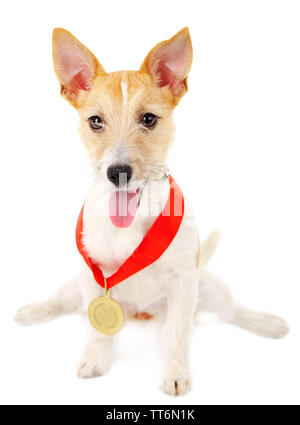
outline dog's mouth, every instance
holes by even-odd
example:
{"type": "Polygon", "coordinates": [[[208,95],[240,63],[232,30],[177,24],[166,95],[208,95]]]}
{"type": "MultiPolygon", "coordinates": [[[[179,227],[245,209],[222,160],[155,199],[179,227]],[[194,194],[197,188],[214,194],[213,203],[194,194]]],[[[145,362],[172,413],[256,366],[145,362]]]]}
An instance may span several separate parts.
{"type": "Polygon", "coordinates": [[[116,227],[121,228],[128,228],[133,222],[136,216],[137,211],[140,203],[141,195],[141,189],[139,188],[134,191],[132,190],[119,190],[111,192],[109,200],[109,215],[112,222],[116,227]]]}

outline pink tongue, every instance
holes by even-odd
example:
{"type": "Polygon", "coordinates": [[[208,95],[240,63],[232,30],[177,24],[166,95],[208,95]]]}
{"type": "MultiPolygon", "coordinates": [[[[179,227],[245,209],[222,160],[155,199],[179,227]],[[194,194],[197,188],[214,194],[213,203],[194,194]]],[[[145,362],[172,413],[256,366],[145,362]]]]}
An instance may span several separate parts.
{"type": "Polygon", "coordinates": [[[117,191],[111,193],[109,201],[109,212],[110,218],[113,224],[117,227],[122,228],[126,228],[130,226],[134,220],[137,211],[138,203],[138,196],[136,192],[121,191],[117,191]]]}

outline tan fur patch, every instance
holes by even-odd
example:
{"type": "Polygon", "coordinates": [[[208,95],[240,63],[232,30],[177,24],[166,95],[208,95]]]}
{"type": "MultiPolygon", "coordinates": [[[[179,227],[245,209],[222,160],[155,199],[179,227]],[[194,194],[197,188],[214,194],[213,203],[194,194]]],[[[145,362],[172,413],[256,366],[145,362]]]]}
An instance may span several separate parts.
{"type": "Polygon", "coordinates": [[[95,162],[100,161],[105,151],[122,141],[126,144],[129,160],[134,166],[137,179],[144,171],[144,163],[162,163],[165,159],[174,135],[174,127],[172,115],[173,107],[172,96],[167,88],[159,89],[154,83],[150,76],[140,71],[124,71],[103,75],[99,75],[96,79],[91,90],[87,92],[81,92],[78,100],[77,107],[81,118],[80,133],[90,155],[95,162]],[[139,124],[140,117],[147,112],[153,113],[159,117],[159,124],[152,130],[142,128],[139,124]],[[93,132],[88,125],[88,119],[94,115],[100,115],[105,123],[105,130],[100,133],[93,132]],[[127,100],[125,105],[123,101],[122,84],[125,80],[127,85],[127,100]]]}
{"type": "Polygon", "coordinates": [[[154,317],[154,316],[146,312],[139,312],[141,313],[136,313],[133,317],[135,320],[146,321],[152,320],[154,317]]]}

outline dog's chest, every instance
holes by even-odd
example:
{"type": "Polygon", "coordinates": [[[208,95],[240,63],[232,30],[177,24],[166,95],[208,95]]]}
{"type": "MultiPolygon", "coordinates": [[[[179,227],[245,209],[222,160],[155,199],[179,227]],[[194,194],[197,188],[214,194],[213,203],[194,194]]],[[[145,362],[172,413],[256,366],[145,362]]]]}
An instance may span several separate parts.
{"type": "MultiPolygon", "coordinates": [[[[94,262],[100,265],[105,276],[110,276],[117,271],[120,267],[134,252],[140,244],[152,223],[156,219],[152,218],[149,222],[136,223],[129,229],[124,229],[121,231],[115,231],[105,217],[94,217],[95,210],[87,210],[85,215],[84,236],[84,243],[89,256],[94,262]]],[[[159,273],[158,267],[150,268],[145,271],[135,274],[125,282],[113,288],[112,293],[113,297],[119,302],[124,303],[131,303],[142,309],[151,303],[161,299],[164,295],[164,291],[162,279],[165,283],[163,273],[159,273]]],[[[101,296],[101,289],[95,282],[95,288],[101,296]]]]}
{"type": "MultiPolygon", "coordinates": [[[[140,244],[154,222],[158,217],[155,215],[146,215],[144,210],[140,210],[133,223],[128,229],[119,229],[114,227],[107,213],[107,198],[96,193],[91,193],[86,200],[83,221],[83,241],[89,256],[94,262],[100,266],[105,276],[110,276],[116,272],[134,252],[140,244]]],[[[154,303],[165,297],[168,282],[174,278],[174,249],[171,249],[150,266],[129,278],[112,289],[112,295],[119,303],[130,303],[136,305],[138,309],[142,309],[149,304],[154,303]]],[[[90,282],[89,285],[90,290],[83,288],[86,293],[89,302],[94,298],[101,295],[102,290],[96,282],[90,282]]],[[[168,197],[168,189],[164,195],[168,197]]],[[[146,203],[146,198],[144,198],[144,206],[146,203]]]]}
{"type": "Polygon", "coordinates": [[[108,276],[115,272],[135,250],[143,239],[143,235],[141,231],[134,234],[117,235],[110,232],[105,225],[97,227],[86,224],[84,234],[85,234],[84,241],[89,257],[97,264],[101,266],[103,273],[108,276]]]}
{"type": "Polygon", "coordinates": [[[107,214],[103,214],[104,209],[93,201],[93,199],[88,199],[85,206],[84,219],[84,243],[89,256],[94,262],[100,265],[104,275],[108,276],[117,271],[120,267],[134,252],[140,244],[151,225],[155,219],[150,217],[142,220],[137,220],[129,229],[118,229],[113,226],[107,214]]]}

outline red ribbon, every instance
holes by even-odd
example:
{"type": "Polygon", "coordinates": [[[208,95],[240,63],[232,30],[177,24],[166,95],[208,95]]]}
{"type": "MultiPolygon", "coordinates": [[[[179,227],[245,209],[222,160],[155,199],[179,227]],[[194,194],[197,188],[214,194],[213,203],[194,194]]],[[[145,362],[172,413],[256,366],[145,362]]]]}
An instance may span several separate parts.
{"type": "MultiPolygon", "coordinates": [[[[149,266],[159,259],[172,243],[181,226],[184,214],[184,197],[179,187],[171,176],[169,177],[170,187],[170,193],[168,201],[164,209],[145,236],[142,242],[134,252],[123,264],[116,273],[106,279],[107,288],[108,290],[116,285],[149,266]]],[[[83,219],[84,205],[79,216],[76,231],[76,242],[79,251],[88,266],[91,270],[97,283],[103,288],[105,288],[105,279],[100,265],[95,264],[88,255],[85,248],[82,235],[83,231],[83,219]]]]}

